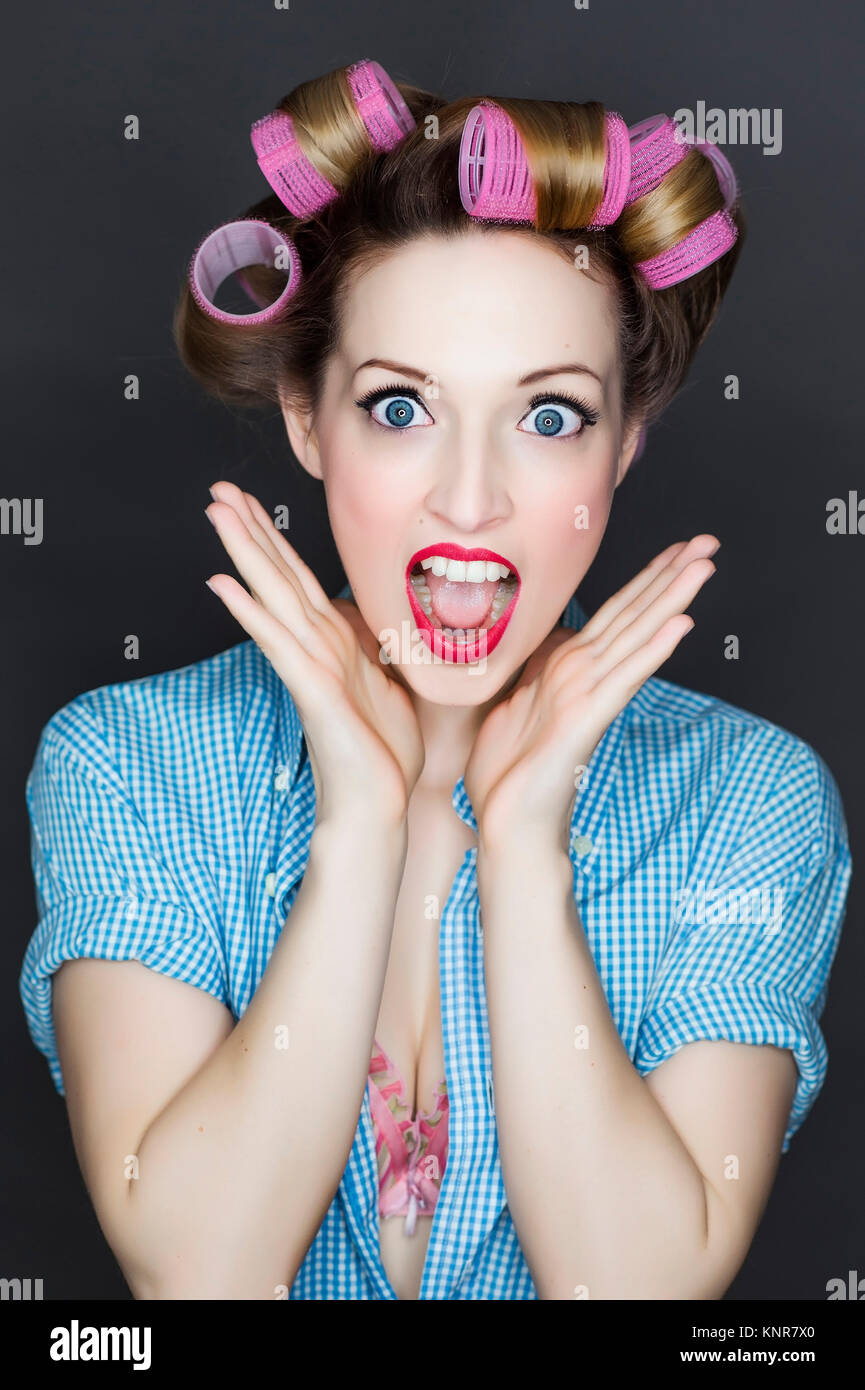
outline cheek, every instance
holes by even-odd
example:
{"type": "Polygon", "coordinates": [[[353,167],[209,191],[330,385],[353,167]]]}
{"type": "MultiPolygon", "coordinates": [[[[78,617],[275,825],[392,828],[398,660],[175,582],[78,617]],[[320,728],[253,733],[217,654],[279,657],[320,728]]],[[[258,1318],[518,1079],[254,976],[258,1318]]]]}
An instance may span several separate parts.
{"type": "Polygon", "coordinates": [[[575,472],[573,476],[527,498],[522,509],[527,521],[527,554],[554,586],[559,582],[571,591],[593,561],[606,528],[613,494],[607,470],[580,473],[575,472]]]}
{"type": "Polygon", "coordinates": [[[324,479],[328,515],[335,544],[359,606],[367,610],[369,617],[384,621],[394,601],[394,578],[408,553],[409,537],[416,504],[405,480],[401,483],[397,472],[377,467],[370,458],[353,450],[337,459],[330,455],[324,479]]]}

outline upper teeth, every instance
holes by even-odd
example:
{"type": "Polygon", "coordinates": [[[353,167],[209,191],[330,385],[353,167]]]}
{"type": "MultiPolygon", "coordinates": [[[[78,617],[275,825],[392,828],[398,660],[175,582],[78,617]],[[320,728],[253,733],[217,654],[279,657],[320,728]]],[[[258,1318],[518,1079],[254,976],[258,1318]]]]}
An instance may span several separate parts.
{"type": "Polygon", "coordinates": [[[508,567],[497,562],[479,560],[467,562],[448,558],[440,555],[429,555],[420,561],[424,570],[431,569],[433,574],[438,577],[444,576],[448,581],[467,582],[491,582],[507,578],[511,572],[508,567]]]}

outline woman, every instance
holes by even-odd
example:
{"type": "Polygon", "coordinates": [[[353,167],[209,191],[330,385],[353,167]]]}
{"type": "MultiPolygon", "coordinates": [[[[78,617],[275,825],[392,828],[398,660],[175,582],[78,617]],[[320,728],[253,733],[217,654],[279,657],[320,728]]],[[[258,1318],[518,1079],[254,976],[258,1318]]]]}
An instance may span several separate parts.
{"type": "Polygon", "coordinates": [[[746,1256],[782,1154],[823,1084],[827,1053],[819,1025],[851,870],[845,822],[833,776],[808,744],[763,719],[654,675],[694,623],[685,611],[715,568],[716,536],[669,544],[587,622],[574,594],[599,549],[614,495],[651,425],[679,388],[731,277],[744,231],[732,170],[713,147],[688,147],[665,117],[630,128],[598,103],[440,101],[363,62],[300,86],[252,131],[273,195],[197,247],[174,327],[183,362],[224,400],[279,402],[294,455],[323,488],[348,587],[333,602],[258,501],[227,480],[214,484],[207,514],[246,587],[226,573],[207,581],[250,639],[205,662],[79,695],[47,723],[28,784],[40,918],[24,963],[21,990],[33,1034],[67,1103],[78,1157],[102,1227],[136,1298],[721,1298],[746,1256]],[[258,310],[244,319],[214,303],[218,284],[239,270],[258,310]]]}

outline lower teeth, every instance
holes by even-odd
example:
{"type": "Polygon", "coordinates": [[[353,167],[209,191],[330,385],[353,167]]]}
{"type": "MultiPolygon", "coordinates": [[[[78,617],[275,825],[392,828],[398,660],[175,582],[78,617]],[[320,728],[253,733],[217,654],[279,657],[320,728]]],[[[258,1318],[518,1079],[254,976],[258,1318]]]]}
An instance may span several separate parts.
{"type": "MultiPolygon", "coordinates": [[[[455,629],[443,626],[439,629],[449,640],[462,641],[473,641],[478,639],[481,632],[488,632],[499,619],[512,600],[516,586],[512,581],[501,581],[491,606],[486,624],[480,629],[455,629]]],[[[427,617],[432,621],[433,615],[430,590],[423,575],[411,574],[412,587],[419,604],[427,617]]]]}

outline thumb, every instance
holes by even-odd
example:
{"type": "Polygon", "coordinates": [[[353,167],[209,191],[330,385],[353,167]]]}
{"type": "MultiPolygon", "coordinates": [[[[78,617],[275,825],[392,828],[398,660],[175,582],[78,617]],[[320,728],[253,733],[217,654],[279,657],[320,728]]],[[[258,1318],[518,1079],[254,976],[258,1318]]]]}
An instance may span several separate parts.
{"type": "Polygon", "coordinates": [[[563,627],[556,627],[546,637],[527,660],[519,678],[509,693],[513,693],[534,681],[543,669],[549,657],[558,647],[571,640],[576,634],[574,629],[563,627]]]}

